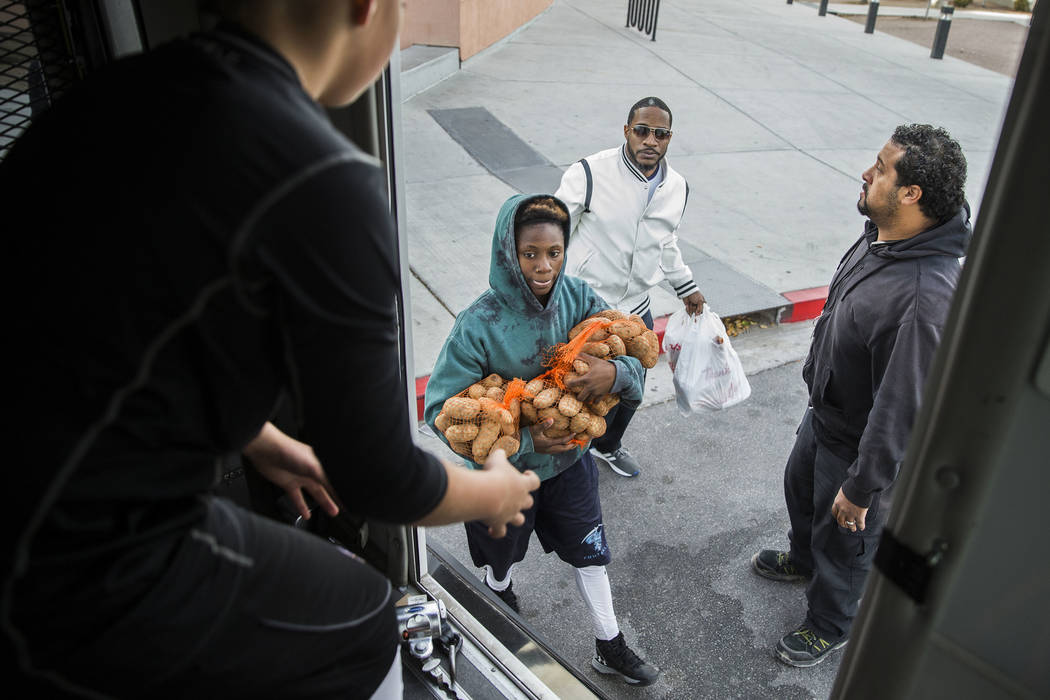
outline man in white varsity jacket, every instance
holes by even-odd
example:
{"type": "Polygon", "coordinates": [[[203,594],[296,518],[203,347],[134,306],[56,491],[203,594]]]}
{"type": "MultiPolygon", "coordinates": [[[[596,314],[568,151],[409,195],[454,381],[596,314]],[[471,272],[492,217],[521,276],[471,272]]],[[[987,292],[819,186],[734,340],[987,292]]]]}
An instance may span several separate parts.
{"type": "MultiPolygon", "coordinates": [[[[625,144],[595,153],[568,167],[555,194],[568,206],[571,218],[566,273],[584,279],[611,307],[641,316],[652,329],[649,291],[665,279],[683,301],[689,313],[699,313],[705,300],[693,280],[692,272],[684,262],[677,243],[677,231],[686,208],[689,188],[684,178],[663,160],[671,139],[672,113],[663,100],[649,96],[632,105],[624,128],[625,144]]],[[[621,476],[632,477],[640,473],[639,465],[620,442],[635,409],[621,403],[607,416],[608,430],[592,443],[592,451],[621,476]]]]}

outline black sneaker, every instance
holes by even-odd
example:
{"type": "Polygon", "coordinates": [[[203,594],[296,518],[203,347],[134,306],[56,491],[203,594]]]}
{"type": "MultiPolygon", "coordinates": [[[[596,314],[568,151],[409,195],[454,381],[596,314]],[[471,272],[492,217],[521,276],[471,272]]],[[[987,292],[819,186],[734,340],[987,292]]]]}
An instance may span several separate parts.
{"type": "Polygon", "coordinates": [[[517,596],[513,591],[513,582],[504,590],[500,591],[490,588],[489,589],[505,603],[508,607],[516,613],[520,614],[517,596]]]}
{"type": "Polygon", "coordinates": [[[606,641],[596,639],[596,655],[591,664],[599,673],[620,675],[626,683],[641,686],[651,685],[658,677],[660,672],[655,666],[644,661],[626,645],[624,637],[621,631],[614,639],[606,641]]]}
{"type": "Polygon", "coordinates": [[[780,640],[775,648],[774,653],[777,659],[786,664],[796,667],[811,667],[823,661],[829,653],[841,648],[847,644],[848,638],[844,637],[840,639],[831,641],[824,639],[804,624],[794,631],[786,635],[780,640]]]}
{"type": "Polygon", "coordinates": [[[592,455],[604,461],[611,468],[613,472],[621,476],[630,478],[637,476],[640,472],[639,464],[623,446],[612,452],[603,452],[594,447],[591,450],[592,455]]]}
{"type": "Polygon", "coordinates": [[[759,575],[775,581],[792,581],[810,579],[811,573],[797,568],[792,562],[788,552],[772,550],[762,550],[751,557],[752,569],[759,575]]]}

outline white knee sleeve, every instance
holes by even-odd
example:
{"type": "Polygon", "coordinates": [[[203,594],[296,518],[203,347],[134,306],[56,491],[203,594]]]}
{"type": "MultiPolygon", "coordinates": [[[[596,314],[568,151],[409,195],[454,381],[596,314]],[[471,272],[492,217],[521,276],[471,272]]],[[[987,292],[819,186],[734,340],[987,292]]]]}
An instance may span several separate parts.
{"type": "Polygon", "coordinates": [[[573,567],[578,589],[591,615],[594,634],[597,639],[608,640],[615,638],[620,632],[613,607],[610,584],[605,566],[580,567],[573,567]]]}

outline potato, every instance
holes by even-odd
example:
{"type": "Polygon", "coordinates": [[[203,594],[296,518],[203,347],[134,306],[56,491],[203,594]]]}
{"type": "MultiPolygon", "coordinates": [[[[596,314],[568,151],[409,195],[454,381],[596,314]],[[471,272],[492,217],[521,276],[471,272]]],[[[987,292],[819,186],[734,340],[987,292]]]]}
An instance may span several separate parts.
{"type": "Polygon", "coordinates": [[[573,382],[579,379],[580,375],[574,372],[567,372],[562,378],[567,387],[573,382]]]}
{"type": "Polygon", "coordinates": [[[627,318],[627,314],[617,310],[613,309],[608,309],[600,312],[596,315],[610,320],[618,320],[622,319],[627,318]]]}
{"type": "Polygon", "coordinates": [[[486,395],[487,388],[478,382],[468,387],[467,392],[468,398],[477,399],[486,395]]]}
{"type": "Polygon", "coordinates": [[[585,361],[580,359],[576,359],[573,363],[573,371],[579,375],[583,375],[587,373],[590,369],[590,365],[585,361]]]}
{"type": "Polygon", "coordinates": [[[489,398],[484,397],[479,400],[483,420],[499,423],[512,422],[512,417],[509,411],[505,408],[499,402],[489,398]]]}
{"type": "Polygon", "coordinates": [[[658,363],[660,342],[658,337],[654,331],[646,330],[641,337],[647,346],[648,352],[642,354],[639,359],[644,368],[648,369],[653,367],[658,363]]]}
{"type": "Polygon", "coordinates": [[[648,338],[644,334],[630,339],[626,342],[628,354],[638,358],[643,367],[650,369],[656,365],[659,356],[658,349],[654,351],[648,338]]]}
{"type": "Polygon", "coordinates": [[[505,395],[505,389],[501,387],[490,387],[486,392],[485,396],[490,399],[494,400],[498,402],[502,402],[505,395]]]}
{"type": "Polygon", "coordinates": [[[435,420],[435,427],[443,434],[452,423],[451,418],[443,411],[438,414],[435,420]]]}
{"type": "Polygon", "coordinates": [[[493,451],[496,449],[503,449],[509,457],[517,452],[520,446],[520,441],[517,439],[509,435],[504,435],[496,440],[491,449],[493,451]]]}
{"type": "Polygon", "coordinates": [[[609,346],[603,342],[589,342],[582,345],[581,352],[600,358],[603,358],[609,355],[609,346]]]}
{"type": "Polygon", "coordinates": [[[639,315],[635,314],[628,315],[628,319],[637,323],[646,328],[645,322],[643,318],[639,315]]]}
{"type": "Polygon", "coordinates": [[[543,434],[547,437],[552,439],[556,439],[560,438],[565,437],[572,434],[569,429],[560,429],[553,427],[547,429],[543,434]]]}
{"type": "Polygon", "coordinates": [[[589,402],[584,406],[594,415],[601,416],[605,416],[611,408],[597,401],[593,402],[589,402]]]}
{"type": "Polygon", "coordinates": [[[445,431],[445,435],[449,442],[469,442],[475,438],[479,431],[478,425],[471,423],[463,423],[449,426],[445,431]]]}
{"type": "Polygon", "coordinates": [[[557,406],[552,406],[537,412],[538,418],[537,422],[542,422],[548,419],[553,419],[554,422],[550,428],[563,429],[568,428],[570,423],[570,419],[559,411],[557,406]]]}
{"type": "Polygon", "coordinates": [[[651,350],[659,355],[660,347],[660,340],[658,335],[653,330],[646,329],[642,335],[648,343],[651,350]]]}
{"type": "Polygon", "coordinates": [[[466,442],[450,442],[450,447],[457,453],[468,458],[472,456],[470,444],[466,442]]]}
{"type": "Polygon", "coordinates": [[[560,399],[562,394],[561,390],[556,387],[551,387],[540,392],[533,401],[534,406],[538,409],[543,409],[552,406],[560,399]]]}
{"type": "Polygon", "coordinates": [[[597,416],[605,416],[613,406],[620,402],[617,394],[607,394],[599,399],[587,403],[586,406],[591,413],[597,416]]]}
{"type": "Polygon", "coordinates": [[[562,414],[568,417],[575,416],[581,410],[582,405],[578,399],[572,395],[567,393],[559,400],[558,409],[562,414]]]}
{"type": "Polygon", "coordinates": [[[538,418],[537,411],[531,402],[523,402],[521,405],[521,419],[519,423],[522,426],[526,426],[534,424],[538,422],[538,418]]]}
{"type": "Polygon", "coordinates": [[[601,437],[606,432],[607,424],[604,418],[600,416],[595,415],[591,417],[590,424],[586,431],[591,437],[596,438],[601,437]]]}
{"type": "Polygon", "coordinates": [[[488,456],[492,446],[499,436],[501,431],[499,423],[491,422],[484,422],[472,443],[472,455],[475,462],[479,463],[483,463],[488,456]]]}
{"type": "Polygon", "coordinates": [[[575,433],[585,432],[589,427],[594,416],[588,411],[584,409],[571,418],[570,425],[570,429],[575,433]]]}
{"type": "Polygon", "coordinates": [[[568,339],[571,340],[593,324],[602,322],[603,320],[595,317],[588,317],[573,327],[568,334],[568,339]]]}
{"type": "Polygon", "coordinates": [[[624,342],[619,335],[611,335],[603,342],[609,347],[610,353],[609,357],[615,357],[627,354],[627,350],[624,342]]]}
{"type": "Polygon", "coordinates": [[[526,384],[525,391],[534,398],[544,389],[544,379],[536,378],[526,384]]]}
{"type": "Polygon", "coordinates": [[[625,340],[640,335],[647,329],[645,325],[634,323],[627,319],[613,322],[609,330],[614,334],[619,336],[625,340]]]}
{"type": "Polygon", "coordinates": [[[574,439],[584,443],[588,442],[591,438],[590,434],[585,431],[579,432],[574,435],[574,439]]]}
{"type": "Polygon", "coordinates": [[[504,384],[504,380],[497,374],[493,374],[488,375],[485,379],[483,379],[480,383],[487,388],[500,387],[504,384]]]}
{"type": "Polygon", "coordinates": [[[504,435],[510,435],[516,432],[520,423],[521,409],[521,401],[516,398],[510,401],[510,406],[508,410],[510,416],[510,420],[501,424],[501,428],[504,435]]]}
{"type": "Polygon", "coordinates": [[[480,403],[474,399],[463,397],[452,397],[445,402],[443,410],[453,419],[464,420],[470,420],[476,417],[480,413],[481,407],[480,403]]]}
{"type": "MultiPolygon", "coordinates": [[[[603,324],[608,322],[608,319],[596,316],[592,316],[585,319],[571,329],[568,335],[569,340],[576,338],[579,334],[586,330],[591,326],[595,324],[603,324]]],[[[594,329],[588,336],[587,341],[601,341],[608,337],[609,331],[607,327],[602,327],[594,329]]]]}

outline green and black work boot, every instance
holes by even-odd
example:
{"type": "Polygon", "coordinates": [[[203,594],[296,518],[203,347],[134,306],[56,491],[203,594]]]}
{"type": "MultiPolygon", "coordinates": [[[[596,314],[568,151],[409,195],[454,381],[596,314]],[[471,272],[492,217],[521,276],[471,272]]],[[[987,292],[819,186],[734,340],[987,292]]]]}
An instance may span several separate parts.
{"type": "Polygon", "coordinates": [[[844,637],[836,640],[828,640],[821,637],[804,624],[785,636],[779,641],[774,650],[775,657],[781,662],[796,667],[809,667],[819,664],[832,652],[843,647],[847,644],[848,638],[844,637]]]}
{"type": "Polygon", "coordinates": [[[775,581],[796,581],[810,578],[811,572],[800,569],[793,563],[788,552],[772,550],[762,550],[751,557],[752,569],[759,575],[775,581]]]}

